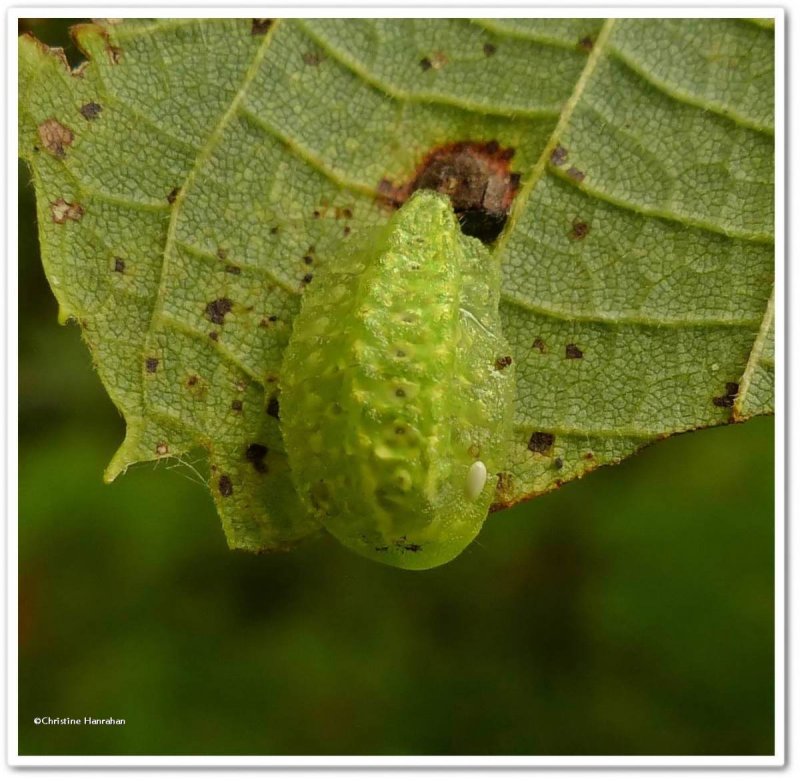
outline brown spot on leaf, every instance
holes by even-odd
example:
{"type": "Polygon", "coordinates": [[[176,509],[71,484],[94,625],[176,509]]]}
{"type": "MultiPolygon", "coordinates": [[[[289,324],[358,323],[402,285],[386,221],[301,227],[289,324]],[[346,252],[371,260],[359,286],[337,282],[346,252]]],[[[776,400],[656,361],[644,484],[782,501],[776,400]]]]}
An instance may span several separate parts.
{"type": "Polygon", "coordinates": [[[236,412],[241,412],[243,408],[243,401],[238,399],[232,401],[231,405],[231,409],[236,412]]]}
{"type": "Polygon", "coordinates": [[[347,225],[346,224],[343,228],[343,234],[346,238],[351,232],[351,227],[347,225]]]}
{"type": "Polygon", "coordinates": [[[418,62],[423,71],[431,70],[432,66],[432,62],[428,57],[424,57],[418,62]]]}
{"type": "Polygon", "coordinates": [[[321,53],[317,52],[305,52],[302,56],[303,61],[306,65],[314,67],[319,65],[324,59],[324,57],[321,53]]]}
{"type": "Polygon", "coordinates": [[[576,217],[572,224],[572,228],[569,234],[569,237],[574,240],[582,240],[590,233],[590,225],[576,217]]]}
{"type": "Polygon", "coordinates": [[[723,408],[732,408],[738,395],[739,389],[738,383],[732,382],[728,382],[726,385],[725,395],[714,397],[712,400],[715,406],[723,408]]]}
{"type": "Polygon", "coordinates": [[[439,50],[432,55],[430,59],[431,67],[435,70],[439,70],[445,66],[448,62],[447,55],[439,50]]]}
{"type": "Polygon", "coordinates": [[[199,379],[197,375],[190,375],[187,379],[187,386],[189,387],[193,387],[198,383],[199,379]]]}
{"type": "Polygon", "coordinates": [[[122,274],[125,270],[126,265],[124,260],[119,257],[114,257],[114,272],[122,274]]]}
{"type": "Polygon", "coordinates": [[[280,410],[279,401],[276,396],[273,396],[269,399],[266,410],[267,414],[271,416],[276,419],[280,419],[280,410]]]}
{"type": "Polygon", "coordinates": [[[155,451],[157,455],[162,456],[169,454],[169,448],[167,443],[163,442],[159,442],[156,446],[155,451]]]}
{"type": "Polygon", "coordinates": [[[586,35],[578,41],[578,48],[584,51],[589,52],[593,49],[594,41],[591,36],[586,35]]]}
{"type": "Polygon", "coordinates": [[[210,331],[208,334],[209,338],[213,341],[217,341],[219,340],[219,336],[218,332],[214,331],[210,331]]]}
{"type": "Polygon", "coordinates": [[[513,361],[511,356],[501,356],[496,359],[494,365],[497,370],[502,370],[506,368],[511,365],[513,361]]]}
{"type": "Polygon", "coordinates": [[[564,462],[562,458],[560,457],[556,457],[553,461],[553,465],[554,469],[559,470],[563,468],[564,462]]]}
{"type": "Polygon", "coordinates": [[[519,178],[510,168],[509,162],[515,153],[514,148],[502,148],[496,139],[483,142],[469,141],[457,142],[434,148],[423,159],[410,179],[404,183],[395,185],[384,177],[377,186],[379,198],[396,209],[417,189],[431,189],[449,196],[464,233],[489,243],[497,237],[505,224],[511,204],[518,190],[519,178]]]}
{"type": "Polygon", "coordinates": [[[529,440],[528,449],[532,452],[547,455],[551,453],[555,440],[555,435],[547,432],[533,432],[529,440]]]}
{"type": "Polygon", "coordinates": [[[252,19],[251,35],[256,36],[263,36],[268,32],[273,23],[274,19],[252,19]]]}
{"type": "Polygon", "coordinates": [[[174,187],[167,196],[168,203],[173,204],[176,200],[180,192],[180,187],[174,187]]]}
{"type": "Polygon", "coordinates": [[[264,460],[268,452],[267,446],[259,443],[253,443],[247,446],[245,453],[245,457],[247,461],[251,463],[254,469],[258,472],[263,474],[267,472],[267,466],[264,460]]]}
{"type": "Polygon", "coordinates": [[[302,283],[307,285],[311,282],[313,278],[313,274],[309,273],[308,273],[304,275],[302,279],[302,283]]]}
{"type": "Polygon", "coordinates": [[[225,316],[233,309],[233,303],[230,299],[223,297],[210,302],[206,305],[205,312],[205,316],[212,322],[218,325],[224,324],[225,316]]]}
{"type": "Polygon", "coordinates": [[[483,46],[483,52],[486,57],[490,57],[494,55],[497,50],[497,46],[494,44],[486,42],[483,46]]]}
{"type": "Polygon", "coordinates": [[[508,472],[501,472],[497,474],[498,479],[496,491],[502,494],[507,494],[512,492],[513,488],[513,475],[508,472]]]}
{"type": "Polygon", "coordinates": [[[220,476],[218,482],[218,486],[220,494],[224,497],[230,497],[233,493],[233,485],[231,479],[226,473],[220,476]]]}
{"type": "Polygon", "coordinates": [[[569,177],[575,181],[582,182],[585,178],[585,173],[572,165],[566,172],[569,177]]]}
{"type": "Polygon", "coordinates": [[[216,253],[217,257],[221,260],[225,260],[226,259],[228,254],[226,249],[219,247],[216,253]]]}
{"type": "Polygon", "coordinates": [[[583,359],[583,352],[577,345],[573,344],[567,344],[565,350],[565,357],[568,359],[583,359]]]}
{"type": "Polygon", "coordinates": [[[557,144],[550,154],[550,162],[555,166],[560,166],[565,162],[568,156],[568,152],[566,148],[559,144],[557,144]]]}
{"type": "Polygon", "coordinates": [[[156,373],[159,363],[159,359],[155,357],[147,357],[145,363],[147,373],[156,373]]]}
{"type": "Polygon", "coordinates": [[[61,198],[50,204],[51,214],[53,222],[59,224],[64,224],[67,220],[78,221],[83,217],[84,209],[80,204],[68,202],[61,198]]]}
{"type": "Polygon", "coordinates": [[[90,101],[82,105],[79,110],[82,115],[86,120],[91,121],[97,118],[102,111],[102,106],[94,101],[90,101]]]}
{"type": "Polygon", "coordinates": [[[238,266],[232,265],[227,265],[225,268],[226,273],[234,275],[240,275],[242,270],[238,266]]]}
{"type": "Polygon", "coordinates": [[[532,348],[536,349],[543,354],[547,352],[547,348],[545,342],[540,338],[538,337],[533,340],[532,348]]]}
{"type": "Polygon", "coordinates": [[[74,135],[72,131],[52,117],[38,126],[38,133],[42,146],[51,154],[58,159],[65,159],[67,148],[73,143],[74,135]]]}

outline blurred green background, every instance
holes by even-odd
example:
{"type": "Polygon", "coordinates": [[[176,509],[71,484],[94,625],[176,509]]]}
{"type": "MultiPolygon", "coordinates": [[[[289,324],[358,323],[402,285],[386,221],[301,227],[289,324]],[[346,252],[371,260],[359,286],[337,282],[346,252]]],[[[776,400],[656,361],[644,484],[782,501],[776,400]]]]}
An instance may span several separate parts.
{"type": "MultiPolygon", "coordinates": [[[[421,573],[394,570],[363,560],[323,536],[288,555],[260,556],[229,552],[209,495],[187,468],[143,465],[106,487],[101,473],[123,436],[123,422],[103,390],[75,326],[60,328],[38,255],[33,192],[20,165],[20,586],[19,751],[23,754],[491,754],[772,754],[774,737],[773,710],[773,419],[696,433],[664,441],[615,468],[604,469],[535,501],[491,517],[477,543],[449,566],[421,573]],[[125,727],[33,726],[35,716],[125,718],[125,727]]],[[[64,43],[66,22],[27,21],[22,24],[50,44],[64,43]]]]}

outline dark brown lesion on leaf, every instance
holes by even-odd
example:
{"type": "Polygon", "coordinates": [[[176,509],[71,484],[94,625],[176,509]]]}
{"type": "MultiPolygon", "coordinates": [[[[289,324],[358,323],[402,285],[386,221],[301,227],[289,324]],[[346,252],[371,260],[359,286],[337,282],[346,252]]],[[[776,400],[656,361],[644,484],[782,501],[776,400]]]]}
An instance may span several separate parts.
{"type": "Polygon", "coordinates": [[[74,132],[54,118],[51,118],[46,120],[38,126],[37,130],[43,148],[56,158],[62,160],[66,157],[68,147],[71,146],[74,140],[74,132]]]}
{"type": "Polygon", "coordinates": [[[253,19],[251,26],[251,35],[256,36],[263,36],[269,31],[274,21],[273,19],[253,19]]]}
{"type": "Polygon", "coordinates": [[[408,180],[399,184],[383,178],[377,185],[378,198],[384,203],[397,209],[418,189],[431,189],[449,196],[464,233],[487,243],[497,238],[506,222],[511,204],[519,189],[520,175],[511,170],[510,163],[516,151],[511,147],[502,147],[496,139],[486,141],[460,141],[436,147],[427,153],[408,180]]]}
{"type": "Polygon", "coordinates": [[[155,451],[158,456],[165,456],[169,454],[169,445],[165,442],[158,442],[155,448],[155,451]]]}
{"type": "Polygon", "coordinates": [[[578,48],[583,51],[587,52],[591,52],[594,46],[594,39],[588,35],[581,38],[578,42],[578,48]]]}
{"type": "Polygon", "coordinates": [[[543,354],[547,352],[547,348],[546,344],[542,338],[538,337],[533,340],[532,344],[532,348],[537,350],[543,354]]]}
{"type": "Polygon", "coordinates": [[[512,364],[513,360],[511,356],[501,356],[496,359],[494,365],[497,370],[502,370],[506,368],[512,364]]]}
{"type": "Polygon", "coordinates": [[[575,344],[571,343],[566,345],[565,352],[565,356],[567,359],[576,360],[583,358],[583,351],[575,344]]]}
{"type": "Polygon", "coordinates": [[[233,485],[231,479],[226,473],[220,476],[218,482],[218,486],[221,496],[226,497],[230,497],[233,493],[233,485]]]}
{"type": "Polygon", "coordinates": [[[586,222],[578,218],[574,218],[572,225],[572,229],[569,233],[569,237],[573,240],[582,240],[590,233],[590,225],[586,222]]]}
{"type": "Polygon", "coordinates": [[[574,166],[572,166],[566,171],[567,175],[572,179],[577,182],[582,182],[585,178],[585,172],[582,171],[574,166]]]}
{"type": "Polygon", "coordinates": [[[494,55],[497,50],[497,46],[492,43],[488,42],[483,44],[483,52],[486,57],[490,57],[494,55]]]}
{"type": "Polygon", "coordinates": [[[418,63],[424,72],[432,69],[439,70],[445,66],[449,61],[447,55],[441,51],[435,51],[432,55],[423,57],[418,63]]]}
{"type": "Polygon", "coordinates": [[[145,361],[145,368],[148,373],[154,373],[157,371],[159,363],[159,359],[155,357],[147,357],[145,361]]]}
{"type": "Polygon", "coordinates": [[[238,399],[232,401],[231,405],[231,409],[235,412],[241,412],[243,409],[243,401],[238,399]]]}
{"type": "Polygon", "coordinates": [[[169,204],[174,204],[180,192],[180,187],[175,187],[167,194],[167,200],[169,204]]]}
{"type": "Polygon", "coordinates": [[[212,322],[218,325],[224,324],[225,316],[233,309],[233,303],[230,298],[223,297],[207,303],[205,310],[205,316],[212,322]]]}
{"type": "Polygon", "coordinates": [[[514,481],[513,480],[513,475],[509,472],[500,472],[497,476],[498,480],[496,490],[497,493],[504,495],[512,493],[514,481]]]}
{"type": "Polygon", "coordinates": [[[268,453],[268,447],[260,443],[252,443],[247,446],[245,453],[245,458],[253,467],[256,471],[263,474],[267,472],[267,465],[265,459],[268,453]]]}
{"type": "Polygon", "coordinates": [[[102,112],[102,106],[96,102],[91,101],[82,105],[79,110],[81,114],[86,120],[91,121],[95,120],[102,112]]]}
{"type": "Polygon", "coordinates": [[[550,163],[555,166],[560,166],[567,160],[568,154],[568,150],[560,144],[557,144],[553,149],[550,156],[550,163]]]}
{"type": "Polygon", "coordinates": [[[126,266],[125,261],[119,257],[114,257],[114,272],[124,274],[126,266]]]}
{"type": "Polygon", "coordinates": [[[273,396],[269,399],[266,410],[267,414],[271,416],[276,419],[280,419],[280,408],[279,401],[277,396],[273,396]]]}
{"type": "Polygon", "coordinates": [[[537,432],[532,433],[528,443],[528,448],[531,452],[546,455],[551,454],[555,440],[555,435],[548,432],[537,432]]]}
{"type": "Polygon", "coordinates": [[[739,384],[734,382],[726,382],[725,395],[717,396],[712,399],[714,406],[722,408],[731,408],[733,407],[739,392],[739,384]]]}

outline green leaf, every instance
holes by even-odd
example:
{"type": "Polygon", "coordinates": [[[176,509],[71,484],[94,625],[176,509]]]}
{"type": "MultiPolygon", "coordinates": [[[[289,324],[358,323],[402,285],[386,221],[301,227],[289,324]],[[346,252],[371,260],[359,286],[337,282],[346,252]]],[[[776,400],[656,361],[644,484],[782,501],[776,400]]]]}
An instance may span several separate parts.
{"type": "Polygon", "coordinates": [[[504,269],[502,315],[517,369],[516,421],[496,506],[506,506],[546,491],[670,434],[771,412],[773,404],[773,29],[761,20],[290,20],[179,20],[81,24],[74,33],[89,62],[72,72],[60,55],[27,36],[20,38],[20,148],[34,175],[43,262],[64,320],[77,319],[105,387],[127,420],[127,437],[106,471],[109,480],[137,461],[177,457],[198,446],[209,452],[210,484],[231,547],[259,550],[288,546],[315,529],[294,495],[279,429],[278,370],[305,283],[360,230],[387,220],[386,186],[406,183],[433,147],[467,139],[515,149],[512,165],[522,184],[496,248],[504,269]]]}

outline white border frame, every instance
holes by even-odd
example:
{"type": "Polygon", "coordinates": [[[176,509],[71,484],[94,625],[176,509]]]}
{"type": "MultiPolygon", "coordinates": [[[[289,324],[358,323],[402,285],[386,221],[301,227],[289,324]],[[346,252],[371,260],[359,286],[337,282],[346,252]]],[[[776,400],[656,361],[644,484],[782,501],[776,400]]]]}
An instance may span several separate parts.
{"type": "MultiPolygon", "coordinates": [[[[6,759],[11,766],[44,767],[167,767],[370,768],[640,768],[782,767],[785,761],[786,584],[785,567],[786,516],[785,441],[781,435],[786,429],[786,305],[788,298],[786,271],[785,202],[785,21],[783,8],[750,6],[741,8],[709,7],[687,8],[600,6],[546,8],[507,5],[485,8],[485,17],[690,17],[722,18],[751,17],[775,18],[775,161],[776,378],[775,503],[775,754],[766,756],[298,756],[22,756],[18,754],[17,621],[18,588],[17,401],[18,378],[17,129],[17,19],[33,16],[42,18],[141,17],[251,17],[260,9],[251,7],[152,6],[62,6],[8,8],[6,16],[6,90],[5,159],[7,181],[5,217],[7,242],[6,291],[6,337],[0,347],[3,363],[7,368],[4,418],[0,420],[0,432],[6,444],[6,586],[6,759]]],[[[424,15],[430,18],[465,16],[466,4],[440,4],[435,7],[413,0],[402,7],[370,4],[289,6],[269,6],[268,11],[271,17],[408,17],[424,15]]]]}

